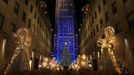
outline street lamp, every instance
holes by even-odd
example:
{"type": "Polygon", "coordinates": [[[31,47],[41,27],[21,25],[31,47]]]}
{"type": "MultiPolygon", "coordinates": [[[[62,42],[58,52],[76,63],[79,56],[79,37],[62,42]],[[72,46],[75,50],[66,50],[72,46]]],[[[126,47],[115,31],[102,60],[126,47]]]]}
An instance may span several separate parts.
{"type": "Polygon", "coordinates": [[[4,39],[2,45],[1,57],[2,61],[3,61],[5,54],[5,49],[6,41],[8,40],[4,39]]]}
{"type": "Polygon", "coordinates": [[[32,59],[30,59],[29,64],[30,68],[30,72],[32,69],[32,59]]]}

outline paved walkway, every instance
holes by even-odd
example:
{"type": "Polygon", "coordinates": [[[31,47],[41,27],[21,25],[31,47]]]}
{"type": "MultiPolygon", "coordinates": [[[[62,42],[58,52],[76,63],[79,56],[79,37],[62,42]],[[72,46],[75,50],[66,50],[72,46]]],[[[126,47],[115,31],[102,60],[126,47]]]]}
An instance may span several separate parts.
{"type": "Polygon", "coordinates": [[[57,72],[47,70],[43,71],[29,71],[17,72],[13,72],[7,75],[117,75],[119,74],[114,71],[109,71],[101,72],[89,71],[85,70],[76,72],[77,71],[61,71],[57,72]]]}

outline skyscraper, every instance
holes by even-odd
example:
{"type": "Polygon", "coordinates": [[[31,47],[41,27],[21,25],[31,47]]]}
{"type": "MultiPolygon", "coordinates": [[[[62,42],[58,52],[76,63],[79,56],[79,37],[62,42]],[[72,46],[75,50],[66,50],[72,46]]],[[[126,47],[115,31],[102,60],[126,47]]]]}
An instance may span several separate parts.
{"type": "Polygon", "coordinates": [[[71,54],[71,60],[73,63],[76,59],[78,52],[78,36],[75,32],[76,27],[75,22],[74,13],[75,15],[75,6],[73,2],[75,1],[73,0],[56,0],[56,13],[55,11],[56,19],[55,17],[56,21],[55,29],[54,42],[54,50],[53,55],[60,64],[62,57],[62,50],[64,49],[65,45],[65,43],[67,43],[67,47],[69,51],[71,54]]]}

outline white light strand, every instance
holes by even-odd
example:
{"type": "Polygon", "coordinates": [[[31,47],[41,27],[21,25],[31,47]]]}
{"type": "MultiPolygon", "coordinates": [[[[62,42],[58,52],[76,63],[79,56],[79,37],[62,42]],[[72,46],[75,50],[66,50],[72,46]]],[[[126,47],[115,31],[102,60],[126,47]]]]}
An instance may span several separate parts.
{"type": "Polygon", "coordinates": [[[107,48],[108,49],[108,53],[110,57],[110,59],[111,59],[113,64],[115,65],[115,68],[120,74],[121,72],[118,65],[116,61],[117,61],[114,54],[113,49],[111,45],[112,44],[113,45],[115,39],[114,34],[115,31],[113,27],[109,26],[106,28],[105,29],[105,34],[106,38],[102,39],[99,38],[98,43],[97,43],[100,48],[101,46],[101,53],[102,55],[104,50],[102,49],[107,48]]]}
{"type": "Polygon", "coordinates": [[[28,51],[25,50],[28,50],[31,44],[31,38],[27,29],[25,28],[21,28],[17,31],[16,35],[15,33],[14,35],[17,40],[14,42],[17,43],[17,46],[13,55],[11,59],[11,61],[8,65],[4,72],[4,74],[7,74],[11,66],[14,62],[14,61],[20,52],[21,50],[23,55],[24,60],[23,60],[25,65],[27,65],[23,67],[29,67],[27,69],[31,67],[28,65],[30,60],[29,56],[28,51]],[[28,63],[27,64],[27,62],[28,62],[28,63]]]}

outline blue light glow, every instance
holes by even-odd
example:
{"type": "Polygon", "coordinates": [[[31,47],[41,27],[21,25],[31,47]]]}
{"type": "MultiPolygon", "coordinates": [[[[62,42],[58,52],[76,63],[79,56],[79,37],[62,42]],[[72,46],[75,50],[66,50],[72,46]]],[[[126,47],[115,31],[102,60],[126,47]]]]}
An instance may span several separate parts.
{"type": "Polygon", "coordinates": [[[59,63],[60,63],[60,62],[62,58],[62,51],[64,47],[65,44],[63,43],[67,42],[68,44],[68,49],[71,54],[72,63],[73,62],[75,62],[77,57],[78,51],[78,37],[75,33],[74,31],[76,31],[73,29],[76,29],[74,25],[75,23],[74,18],[74,14],[75,10],[74,12],[73,0],[56,0],[56,27],[55,25],[56,31],[54,37],[54,51],[53,55],[59,63]]]}

